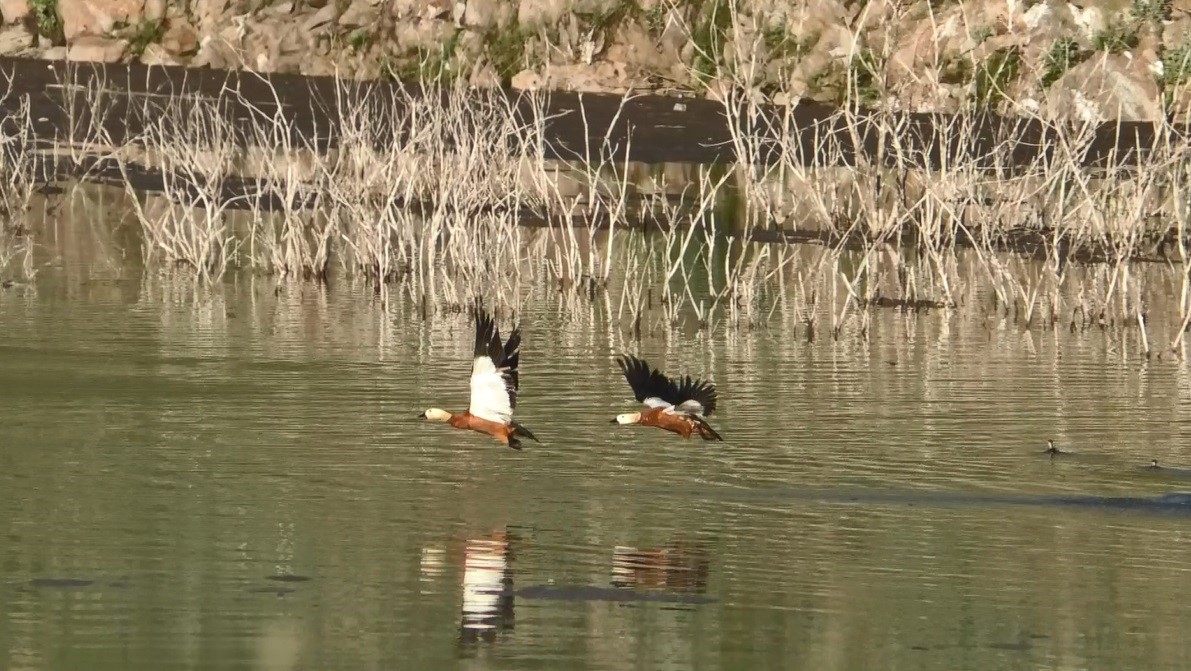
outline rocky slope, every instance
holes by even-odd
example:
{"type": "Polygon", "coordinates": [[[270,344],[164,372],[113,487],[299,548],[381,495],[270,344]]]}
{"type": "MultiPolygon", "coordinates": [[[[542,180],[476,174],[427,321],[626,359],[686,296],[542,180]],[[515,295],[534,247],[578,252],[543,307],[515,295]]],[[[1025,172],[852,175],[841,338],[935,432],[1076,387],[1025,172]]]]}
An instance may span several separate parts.
{"type": "Polygon", "coordinates": [[[983,105],[1005,112],[1084,120],[1186,118],[1191,98],[1183,93],[1191,77],[1191,0],[1138,0],[1131,4],[1093,0],[1077,5],[1059,1],[835,0],[325,0],[0,0],[0,53],[55,59],[122,61],[355,77],[423,77],[486,86],[539,87],[608,92],[644,91],[712,96],[733,86],[781,103],[804,97],[833,102],[854,101],[903,109],[947,112],[983,105]]]}

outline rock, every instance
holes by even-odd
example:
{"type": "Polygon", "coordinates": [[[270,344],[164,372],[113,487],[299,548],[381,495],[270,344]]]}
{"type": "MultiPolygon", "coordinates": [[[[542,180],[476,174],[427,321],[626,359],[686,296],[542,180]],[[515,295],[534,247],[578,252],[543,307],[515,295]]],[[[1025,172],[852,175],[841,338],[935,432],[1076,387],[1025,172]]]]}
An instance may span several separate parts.
{"type": "Polygon", "coordinates": [[[1048,90],[1046,96],[1046,107],[1052,116],[1094,123],[1116,118],[1132,121],[1158,121],[1164,118],[1161,97],[1157,84],[1144,63],[1125,54],[1110,54],[1093,58],[1071,69],[1048,90]]]}
{"type": "Polygon", "coordinates": [[[190,4],[190,16],[193,20],[198,34],[202,36],[210,35],[217,31],[220,24],[224,22],[227,10],[228,0],[193,0],[190,4]]]}
{"type": "Polygon", "coordinates": [[[41,58],[47,60],[65,60],[67,56],[67,48],[63,46],[56,46],[44,50],[41,54],[41,58]]]}
{"type": "Polygon", "coordinates": [[[335,74],[335,64],[331,59],[326,56],[320,55],[314,55],[302,60],[300,67],[300,74],[308,76],[330,76],[335,74]]]}
{"type": "Polygon", "coordinates": [[[507,25],[512,20],[514,8],[512,4],[504,0],[467,0],[462,17],[462,25],[469,28],[485,31],[507,25]]]}
{"type": "Polygon", "coordinates": [[[198,40],[194,30],[187,22],[172,23],[161,39],[160,45],[169,53],[176,56],[186,56],[194,54],[198,47],[198,40]]]}
{"type": "Polygon", "coordinates": [[[57,5],[59,14],[62,20],[64,38],[69,42],[81,35],[102,35],[111,31],[117,22],[128,24],[138,23],[143,16],[144,0],[58,0],[57,5]]]}
{"type": "Polygon", "coordinates": [[[167,4],[166,0],[145,0],[143,12],[143,20],[148,21],[163,21],[166,17],[167,4]]]}
{"type": "Polygon", "coordinates": [[[376,22],[379,12],[368,0],[354,0],[339,18],[338,25],[350,28],[355,28],[372,25],[376,22]]]}
{"type": "Polygon", "coordinates": [[[127,51],[129,45],[128,41],[121,39],[115,39],[99,36],[85,35],[75,39],[69,46],[67,54],[67,60],[76,61],[111,63],[120,61],[127,51]]]}
{"type": "Polygon", "coordinates": [[[573,11],[568,0],[520,0],[517,12],[517,20],[520,25],[526,27],[537,27],[543,25],[551,25],[557,23],[569,10],[573,11]]]}
{"type": "Polygon", "coordinates": [[[25,26],[21,24],[16,24],[0,30],[0,55],[13,55],[18,54],[32,47],[34,39],[33,36],[25,26]]]}
{"type": "Polygon", "coordinates": [[[523,70],[512,77],[510,84],[513,89],[520,90],[535,90],[541,87],[542,79],[538,74],[530,70],[523,70]]]}
{"type": "Polygon", "coordinates": [[[339,15],[335,3],[329,3],[320,9],[303,22],[303,29],[309,32],[315,31],[335,21],[339,15]]]}
{"type": "Polygon", "coordinates": [[[1106,29],[1107,23],[1103,10],[1094,6],[1084,9],[1068,3],[1068,9],[1071,13],[1074,21],[1081,31],[1083,40],[1090,43],[1094,36],[1106,29]]]}
{"type": "Polygon", "coordinates": [[[30,12],[30,7],[27,0],[0,0],[0,18],[2,18],[4,23],[15,23],[25,18],[30,12]]]}
{"type": "Polygon", "coordinates": [[[147,44],[139,59],[142,64],[152,66],[176,66],[184,64],[159,44],[147,44]]]}

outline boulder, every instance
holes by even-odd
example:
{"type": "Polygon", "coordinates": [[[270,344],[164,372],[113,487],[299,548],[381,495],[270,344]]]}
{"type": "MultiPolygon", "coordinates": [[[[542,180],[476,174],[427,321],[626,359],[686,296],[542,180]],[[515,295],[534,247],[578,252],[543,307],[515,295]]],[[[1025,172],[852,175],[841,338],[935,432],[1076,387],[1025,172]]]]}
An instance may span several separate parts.
{"type": "Polygon", "coordinates": [[[30,14],[30,7],[27,0],[0,0],[0,16],[6,24],[17,23],[30,14]]]}
{"type": "Polygon", "coordinates": [[[140,22],[143,16],[144,0],[58,0],[57,6],[62,22],[64,38],[69,42],[82,35],[100,36],[110,32],[117,23],[132,24],[140,22]]]}
{"type": "Polygon", "coordinates": [[[128,50],[129,44],[127,40],[89,35],[84,35],[73,40],[68,47],[67,60],[76,61],[111,63],[120,61],[128,50]]]}
{"type": "Polygon", "coordinates": [[[143,20],[148,21],[162,21],[166,19],[167,13],[167,0],[145,0],[143,11],[143,20]]]}
{"type": "Polygon", "coordinates": [[[161,38],[160,45],[169,53],[175,56],[188,56],[194,54],[198,47],[198,38],[190,24],[183,21],[172,23],[161,38]]]}
{"type": "Polygon", "coordinates": [[[139,59],[142,64],[152,66],[175,66],[185,64],[164,48],[159,44],[147,44],[139,59]]]}
{"type": "Polygon", "coordinates": [[[570,13],[592,15],[606,14],[616,9],[617,5],[625,0],[520,0],[517,6],[517,19],[519,24],[531,28],[556,25],[564,16],[570,13]]]}
{"type": "Polygon", "coordinates": [[[1161,95],[1156,82],[1146,65],[1126,54],[1106,54],[1088,60],[1069,70],[1046,93],[1046,108],[1050,116],[1088,122],[1101,122],[1116,118],[1132,121],[1158,121],[1164,118],[1161,95]]]}
{"type": "Polygon", "coordinates": [[[0,29],[0,55],[15,55],[30,49],[33,45],[34,37],[24,25],[17,24],[0,29]]]}
{"type": "Polygon", "coordinates": [[[462,25],[469,28],[485,31],[506,26],[511,22],[517,11],[517,7],[506,0],[467,0],[462,17],[462,25]]]}
{"type": "Polygon", "coordinates": [[[338,17],[338,11],[334,3],[329,3],[316,12],[304,19],[302,26],[304,31],[311,32],[316,31],[336,21],[338,17]]]}
{"type": "Polygon", "coordinates": [[[350,28],[356,28],[373,25],[377,21],[379,14],[379,10],[370,3],[369,0],[354,0],[338,19],[338,25],[350,28]]]}
{"type": "Polygon", "coordinates": [[[542,84],[542,78],[536,73],[530,70],[523,70],[513,76],[510,83],[512,88],[518,90],[535,90],[541,88],[542,84]]]}

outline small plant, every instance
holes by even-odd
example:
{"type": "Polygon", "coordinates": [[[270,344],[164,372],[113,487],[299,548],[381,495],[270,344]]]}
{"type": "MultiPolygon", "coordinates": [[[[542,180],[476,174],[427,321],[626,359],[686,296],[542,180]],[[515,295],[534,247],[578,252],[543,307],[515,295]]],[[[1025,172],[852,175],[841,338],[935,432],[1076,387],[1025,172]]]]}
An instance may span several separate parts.
{"type": "Polygon", "coordinates": [[[1168,19],[1171,12],[1171,0],[1134,0],[1130,6],[1131,15],[1137,20],[1158,23],[1168,19]]]}
{"type": "Polygon", "coordinates": [[[34,22],[39,35],[48,39],[55,45],[59,45],[65,43],[62,22],[57,10],[57,0],[28,0],[34,22]]]}
{"type": "Polygon", "coordinates": [[[723,53],[732,20],[732,11],[728,0],[712,0],[706,4],[698,17],[692,35],[696,53],[694,68],[696,80],[706,85],[712,78],[718,75],[724,62],[723,53]]]}
{"type": "Polygon", "coordinates": [[[532,34],[515,21],[512,25],[502,29],[495,29],[487,34],[488,57],[496,73],[500,76],[503,83],[507,85],[513,76],[529,65],[533,65],[527,57],[527,47],[528,41],[532,34]]]}
{"type": "Polygon", "coordinates": [[[162,20],[155,20],[141,22],[134,27],[128,37],[130,51],[134,56],[138,57],[143,54],[148,45],[159,42],[164,34],[164,26],[162,20]]]}
{"type": "Polygon", "coordinates": [[[349,47],[355,52],[360,52],[366,50],[372,43],[372,34],[366,29],[360,29],[350,35],[349,40],[349,47]]]}
{"type": "Polygon", "coordinates": [[[978,66],[975,76],[974,101],[979,108],[994,108],[1001,102],[1006,99],[1009,86],[1017,77],[1020,69],[1021,61],[1020,50],[1016,45],[995,51],[982,63],[978,66]]]}
{"type": "Polygon", "coordinates": [[[1163,84],[1168,87],[1179,86],[1191,79],[1191,43],[1185,43],[1180,46],[1164,50],[1162,57],[1163,70],[1162,79],[1163,84]]]}
{"type": "Polygon", "coordinates": [[[993,27],[986,25],[972,29],[970,36],[974,43],[978,45],[982,43],[994,35],[993,27]]]}
{"type": "Polygon", "coordinates": [[[771,59],[776,60],[796,61],[808,54],[817,42],[819,37],[818,33],[812,33],[799,38],[793,37],[784,27],[776,26],[764,30],[764,43],[769,52],[771,59]]]}
{"type": "Polygon", "coordinates": [[[1105,28],[1093,37],[1093,45],[1096,50],[1111,53],[1120,53],[1135,48],[1138,43],[1138,26],[1133,22],[1114,18],[1105,28]]]}
{"type": "Polygon", "coordinates": [[[865,48],[859,51],[852,59],[849,64],[849,85],[861,104],[871,104],[880,100],[881,96],[878,85],[879,76],[882,68],[877,55],[873,50],[865,48]]]}
{"type": "Polygon", "coordinates": [[[461,76],[462,71],[457,60],[457,50],[459,35],[455,34],[436,49],[419,48],[402,56],[386,58],[381,65],[382,76],[404,81],[416,81],[430,83],[449,83],[461,76]]]}
{"type": "Polygon", "coordinates": [[[1066,36],[1055,41],[1045,55],[1043,61],[1042,85],[1047,88],[1057,81],[1070,69],[1084,60],[1086,56],[1080,49],[1074,37],[1066,36]]]}

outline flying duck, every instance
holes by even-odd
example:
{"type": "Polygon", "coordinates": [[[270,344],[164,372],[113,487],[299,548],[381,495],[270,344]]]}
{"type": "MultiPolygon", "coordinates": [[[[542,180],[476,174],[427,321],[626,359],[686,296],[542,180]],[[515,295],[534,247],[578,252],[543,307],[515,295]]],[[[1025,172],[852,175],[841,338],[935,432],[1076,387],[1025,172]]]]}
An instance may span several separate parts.
{"type": "Polygon", "coordinates": [[[519,436],[540,442],[528,429],[512,419],[519,382],[518,369],[521,334],[518,327],[514,326],[507,341],[502,345],[500,334],[492,317],[481,308],[475,310],[475,333],[474,356],[470,386],[470,403],[467,412],[456,414],[437,408],[429,408],[418,416],[431,421],[444,422],[457,429],[467,429],[487,434],[515,449],[521,450],[519,436]]]}
{"type": "Polygon", "coordinates": [[[714,411],[716,404],[716,391],[714,385],[700,380],[693,380],[689,375],[673,381],[657,369],[653,369],[644,361],[629,354],[616,358],[638,402],[644,403],[649,409],[644,411],[620,414],[611,422],[619,424],[636,424],[655,427],[676,433],[686,438],[696,434],[705,440],[724,440],[706,421],[704,417],[714,411]]]}

